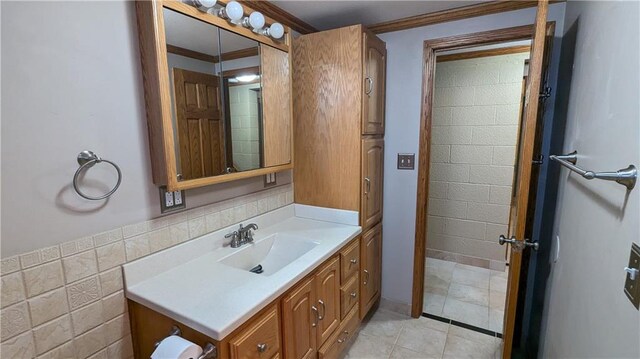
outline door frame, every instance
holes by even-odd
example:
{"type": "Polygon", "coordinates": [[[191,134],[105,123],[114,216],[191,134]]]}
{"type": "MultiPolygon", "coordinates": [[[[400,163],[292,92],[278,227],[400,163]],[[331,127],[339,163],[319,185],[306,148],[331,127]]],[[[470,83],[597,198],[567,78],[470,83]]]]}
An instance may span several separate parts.
{"type": "MultiPolygon", "coordinates": [[[[433,101],[436,60],[436,52],[460,49],[496,43],[533,39],[535,31],[535,24],[527,25],[434,39],[424,41],[422,97],[419,145],[415,235],[414,246],[414,257],[411,316],[415,318],[420,317],[423,311],[424,287],[424,277],[426,256],[426,243],[429,183],[431,134],[432,128],[432,105],[433,101]]],[[[547,22],[545,27],[549,28],[555,26],[555,22],[547,22]]]]}

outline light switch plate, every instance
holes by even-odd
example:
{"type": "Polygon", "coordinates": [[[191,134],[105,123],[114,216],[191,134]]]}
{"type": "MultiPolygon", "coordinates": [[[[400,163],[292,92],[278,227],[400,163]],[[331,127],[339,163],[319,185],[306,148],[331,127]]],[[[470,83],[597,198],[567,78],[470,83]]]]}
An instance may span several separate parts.
{"type": "Polygon", "coordinates": [[[397,169],[402,170],[414,170],[415,166],[415,154],[411,153],[398,153],[397,158],[397,169]]]}
{"type": "MultiPolygon", "coordinates": [[[[633,281],[628,273],[626,276],[624,291],[626,295],[636,308],[640,310],[640,276],[636,276],[633,281]]],[[[632,246],[629,261],[628,267],[631,268],[640,269],[640,246],[632,242],[632,246]]]]}

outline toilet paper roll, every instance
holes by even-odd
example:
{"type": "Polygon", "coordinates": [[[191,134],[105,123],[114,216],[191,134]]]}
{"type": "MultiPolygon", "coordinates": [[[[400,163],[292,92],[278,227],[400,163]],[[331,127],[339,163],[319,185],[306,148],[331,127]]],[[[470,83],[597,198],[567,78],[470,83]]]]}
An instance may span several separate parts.
{"type": "Polygon", "coordinates": [[[202,354],[203,350],[201,347],[181,337],[173,335],[162,340],[151,355],[151,359],[197,359],[202,354]]]}

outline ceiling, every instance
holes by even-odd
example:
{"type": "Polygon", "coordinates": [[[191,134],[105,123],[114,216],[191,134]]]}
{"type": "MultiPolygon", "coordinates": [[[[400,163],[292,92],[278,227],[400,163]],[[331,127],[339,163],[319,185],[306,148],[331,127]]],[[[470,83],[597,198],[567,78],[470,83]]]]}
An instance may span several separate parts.
{"type": "Polygon", "coordinates": [[[486,0],[479,1],[453,0],[445,1],[439,0],[405,1],[353,0],[349,1],[317,0],[270,0],[271,2],[304,21],[320,30],[330,29],[355,24],[369,25],[416,15],[445,10],[485,2],[486,0]]]}

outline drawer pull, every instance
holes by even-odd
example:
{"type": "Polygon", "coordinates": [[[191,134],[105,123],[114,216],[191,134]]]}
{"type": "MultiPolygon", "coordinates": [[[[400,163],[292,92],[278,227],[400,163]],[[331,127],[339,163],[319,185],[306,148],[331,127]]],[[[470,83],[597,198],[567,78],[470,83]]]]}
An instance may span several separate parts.
{"type": "Polygon", "coordinates": [[[344,342],[344,339],[341,338],[337,340],[337,344],[338,343],[340,344],[344,342]]]}
{"type": "Polygon", "coordinates": [[[319,313],[317,307],[313,306],[312,305],[311,309],[314,313],[314,322],[312,323],[312,327],[316,327],[318,325],[319,317],[319,313]]]}
{"type": "Polygon", "coordinates": [[[257,349],[259,353],[265,353],[268,347],[266,343],[261,343],[257,345],[257,349]]]}
{"type": "Polygon", "coordinates": [[[323,320],[326,313],[326,308],[325,304],[323,300],[318,300],[318,302],[322,308],[322,312],[321,316],[319,313],[318,317],[318,320],[323,320]]]}
{"type": "Polygon", "coordinates": [[[352,259],[349,261],[353,264],[357,264],[357,259],[352,259]]]}
{"type": "Polygon", "coordinates": [[[351,294],[350,292],[350,296],[353,298],[356,298],[357,295],[356,292],[352,292],[351,294]]]}
{"type": "Polygon", "coordinates": [[[364,270],[365,278],[363,284],[366,285],[368,284],[369,274],[368,270],[364,270]]]}

